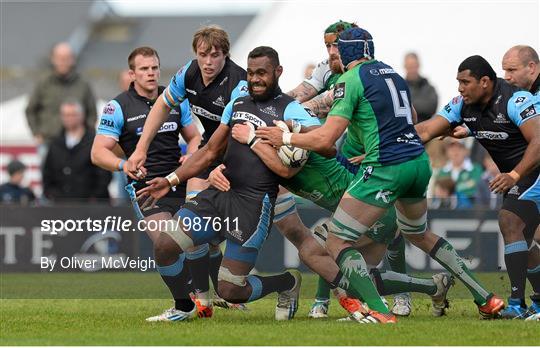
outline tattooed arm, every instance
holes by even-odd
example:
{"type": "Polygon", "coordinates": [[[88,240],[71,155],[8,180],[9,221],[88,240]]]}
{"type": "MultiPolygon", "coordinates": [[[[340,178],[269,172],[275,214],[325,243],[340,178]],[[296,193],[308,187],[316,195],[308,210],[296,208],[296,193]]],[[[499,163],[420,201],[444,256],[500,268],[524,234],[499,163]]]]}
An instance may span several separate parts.
{"type": "Polygon", "coordinates": [[[316,114],[318,118],[325,118],[328,114],[332,106],[334,98],[333,95],[333,90],[329,90],[321,94],[302,104],[304,107],[309,108],[312,112],[316,114]]]}
{"type": "Polygon", "coordinates": [[[302,103],[308,100],[309,100],[317,95],[317,90],[313,86],[308,83],[304,81],[295,88],[287,93],[290,96],[302,103]]]}

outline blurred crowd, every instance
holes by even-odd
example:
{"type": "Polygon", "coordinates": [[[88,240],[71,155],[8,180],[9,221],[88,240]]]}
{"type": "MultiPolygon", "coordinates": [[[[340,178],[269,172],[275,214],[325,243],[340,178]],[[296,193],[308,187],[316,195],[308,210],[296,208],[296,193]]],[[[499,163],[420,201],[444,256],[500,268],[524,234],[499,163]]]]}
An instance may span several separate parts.
{"type": "MultiPolygon", "coordinates": [[[[26,110],[27,121],[34,137],[41,164],[43,195],[36,200],[36,195],[22,184],[26,167],[20,160],[14,159],[7,165],[8,181],[0,186],[0,202],[5,203],[34,204],[41,202],[103,201],[110,199],[109,191],[112,174],[93,165],[90,156],[97,118],[96,101],[90,83],[83,78],[76,68],[76,58],[68,43],[57,43],[50,52],[51,71],[37,83],[31,94],[26,110]]],[[[499,171],[487,153],[472,139],[458,140],[448,138],[431,141],[426,147],[432,163],[433,175],[428,195],[431,209],[466,209],[474,207],[496,209],[502,198],[489,192],[488,183],[499,171]]],[[[430,118],[438,112],[438,94],[427,78],[421,75],[419,56],[412,52],[405,55],[403,63],[405,74],[419,122],[430,118]]],[[[132,81],[126,69],[119,76],[119,91],[126,90],[132,81]]],[[[113,173],[121,199],[125,180],[122,173],[113,173]]],[[[315,65],[309,64],[304,75],[309,76],[315,65]]]]}

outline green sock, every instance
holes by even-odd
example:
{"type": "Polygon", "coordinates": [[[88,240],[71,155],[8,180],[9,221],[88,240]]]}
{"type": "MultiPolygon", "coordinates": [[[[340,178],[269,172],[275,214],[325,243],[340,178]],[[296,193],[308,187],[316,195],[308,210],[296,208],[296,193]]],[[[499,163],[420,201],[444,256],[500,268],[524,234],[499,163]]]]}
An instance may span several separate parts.
{"type": "Polygon", "coordinates": [[[430,252],[430,256],[441,264],[446,269],[452,273],[456,277],[461,280],[471,293],[476,303],[482,305],[486,303],[486,299],[490,294],[478,281],[459,256],[454,249],[445,239],[441,237],[430,252]]]}
{"type": "Polygon", "coordinates": [[[396,238],[394,239],[392,243],[388,246],[386,256],[391,270],[398,273],[406,274],[407,270],[405,258],[405,242],[403,237],[401,234],[396,238]]]}
{"type": "Polygon", "coordinates": [[[376,269],[372,274],[378,289],[379,293],[383,296],[407,292],[414,292],[423,293],[431,296],[437,292],[437,287],[431,278],[428,279],[413,277],[406,274],[398,273],[391,271],[386,271],[380,272],[376,269]]]}
{"type": "Polygon", "coordinates": [[[322,300],[320,301],[328,300],[330,297],[330,286],[328,282],[323,278],[319,276],[318,281],[316,296],[316,300],[322,300]]]}
{"type": "Polygon", "coordinates": [[[389,310],[383,302],[369,275],[365,261],[360,252],[352,248],[347,248],[342,250],[336,261],[336,262],[343,274],[343,278],[339,285],[341,288],[346,290],[351,293],[354,297],[361,298],[366,302],[371,309],[383,313],[389,313],[389,310]]]}

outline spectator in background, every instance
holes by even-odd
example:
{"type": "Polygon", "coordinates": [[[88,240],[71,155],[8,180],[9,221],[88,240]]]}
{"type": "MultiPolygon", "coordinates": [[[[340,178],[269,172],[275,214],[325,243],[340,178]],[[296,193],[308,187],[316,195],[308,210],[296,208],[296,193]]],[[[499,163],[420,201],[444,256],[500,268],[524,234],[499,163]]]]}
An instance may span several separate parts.
{"type": "Polygon", "coordinates": [[[446,149],[446,155],[448,159],[448,163],[442,168],[436,179],[445,178],[451,178],[455,185],[455,194],[457,199],[456,208],[469,208],[473,205],[478,183],[481,179],[483,170],[480,165],[472,162],[469,156],[469,150],[467,149],[463,140],[450,138],[445,141],[446,149]]]}
{"type": "Polygon", "coordinates": [[[483,161],[484,171],[478,184],[477,190],[475,194],[475,205],[479,207],[493,209],[499,209],[502,203],[502,195],[491,192],[489,188],[489,182],[495,178],[500,172],[497,166],[487,151],[484,151],[484,156],[483,161]]]}
{"type": "MultiPolygon", "coordinates": [[[[38,82],[30,98],[26,111],[27,121],[36,141],[37,145],[45,144],[45,148],[54,136],[56,136],[62,127],[58,112],[61,102],[67,98],[71,98],[80,102],[86,117],[86,124],[94,130],[96,119],[96,102],[89,83],[84,80],[75,69],[75,57],[69,44],[63,42],[55,45],[51,52],[50,61],[52,65],[52,71],[38,82]]],[[[45,151],[43,145],[40,151],[43,156],[45,151]]]]}
{"type": "Polygon", "coordinates": [[[95,136],[95,131],[84,123],[84,113],[82,105],[77,100],[67,100],[60,105],[60,116],[63,129],[57,137],[53,138],[43,167],[43,183],[44,195],[47,199],[55,201],[109,199],[108,186],[111,179],[110,173],[97,167],[92,164],[90,156],[93,140],[95,136]]]}
{"type": "Polygon", "coordinates": [[[429,205],[431,209],[455,209],[457,202],[455,194],[455,182],[449,177],[440,177],[435,180],[434,187],[434,196],[429,205]]]}
{"type": "Polygon", "coordinates": [[[412,52],[405,55],[404,62],[404,66],[406,74],[405,79],[411,92],[412,103],[418,115],[418,123],[429,119],[436,113],[438,104],[438,96],[434,88],[427,79],[421,76],[419,72],[420,65],[418,57],[416,53],[412,52]]]}
{"type": "Polygon", "coordinates": [[[310,64],[307,64],[304,70],[304,79],[307,79],[311,77],[314,70],[316,66],[312,63],[308,63],[310,64]]]}
{"type": "Polygon", "coordinates": [[[35,201],[35,195],[30,189],[22,186],[21,184],[23,180],[26,167],[23,163],[17,160],[12,160],[7,166],[8,175],[10,177],[8,182],[0,186],[0,203],[5,204],[17,204],[26,205],[34,201],[35,201]]]}

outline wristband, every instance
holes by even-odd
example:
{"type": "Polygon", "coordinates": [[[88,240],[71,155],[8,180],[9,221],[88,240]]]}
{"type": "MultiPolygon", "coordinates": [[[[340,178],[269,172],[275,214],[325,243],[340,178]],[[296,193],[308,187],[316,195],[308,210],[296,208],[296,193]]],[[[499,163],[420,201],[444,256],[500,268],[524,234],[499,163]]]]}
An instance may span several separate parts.
{"type": "Polygon", "coordinates": [[[284,145],[291,145],[291,140],[293,133],[290,133],[284,132],[282,136],[282,141],[284,145]]]}
{"type": "Polygon", "coordinates": [[[126,160],[122,159],[121,160],[118,165],[118,171],[123,171],[123,168],[125,164],[126,160]]]}
{"type": "Polygon", "coordinates": [[[520,176],[519,173],[518,173],[514,170],[513,170],[507,174],[509,175],[509,176],[516,181],[516,182],[520,180],[520,176]]]}
{"type": "Polygon", "coordinates": [[[166,178],[169,183],[172,188],[180,183],[180,181],[178,177],[174,171],[166,176],[166,178]]]}
{"type": "Polygon", "coordinates": [[[251,142],[247,145],[251,146],[249,147],[253,149],[253,148],[261,139],[257,137],[253,138],[251,142]]]}

